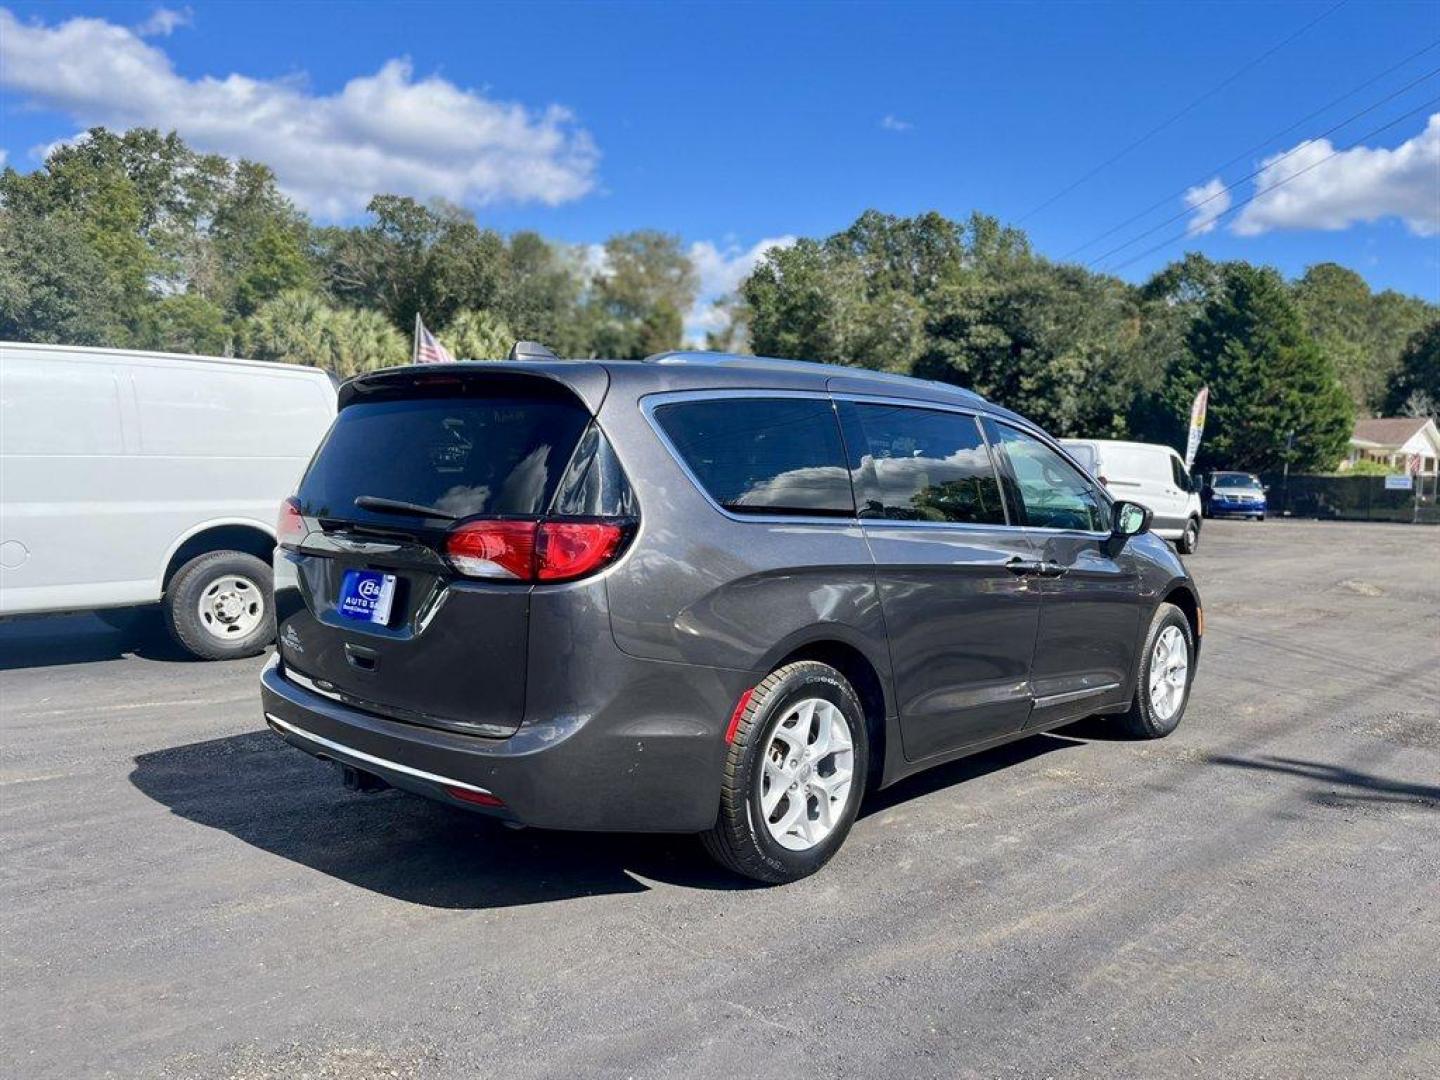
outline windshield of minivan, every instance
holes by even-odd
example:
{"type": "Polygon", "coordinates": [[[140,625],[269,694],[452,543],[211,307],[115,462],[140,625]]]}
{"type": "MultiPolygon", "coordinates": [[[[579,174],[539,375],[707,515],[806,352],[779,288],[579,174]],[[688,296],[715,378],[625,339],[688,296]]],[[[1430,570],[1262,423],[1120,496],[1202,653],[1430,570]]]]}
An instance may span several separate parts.
{"type": "Polygon", "coordinates": [[[1261,485],[1259,480],[1254,475],[1235,473],[1215,473],[1212,482],[1212,486],[1218,488],[1229,488],[1260,489],[1261,485]]]}
{"type": "Polygon", "coordinates": [[[545,511],[577,442],[589,420],[588,412],[573,398],[510,393],[500,395],[395,399],[356,403],[341,411],[297,492],[303,514],[396,525],[398,517],[357,508],[354,500],[361,495],[434,507],[460,518],[472,515],[537,515],[545,511]]]}

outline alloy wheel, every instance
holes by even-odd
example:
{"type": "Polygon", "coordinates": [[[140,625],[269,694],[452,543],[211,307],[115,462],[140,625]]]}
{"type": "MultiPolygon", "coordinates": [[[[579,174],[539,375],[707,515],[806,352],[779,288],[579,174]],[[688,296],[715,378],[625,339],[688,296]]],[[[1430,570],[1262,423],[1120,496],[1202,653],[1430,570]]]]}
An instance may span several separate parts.
{"type": "Polygon", "coordinates": [[[845,811],[854,785],[854,753],[850,730],[841,709],[822,698],[807,698],[792,705],[771,733],[764,753],[760,784],[760,807],[770,836],[784,848],[794,851],[806,851],[823,841],[832,832],[845,811]]]}
{"type": "Polygon", "coordinates": [[[1156,717],[1163,722],[1171,719],[1183,705],[1188,687],[1188,643],[1179,627],[1170,625],[1165,627],[1157,637],[1152,650],[1149,671],[1149,691],[1151,707],[1156,717]]]}

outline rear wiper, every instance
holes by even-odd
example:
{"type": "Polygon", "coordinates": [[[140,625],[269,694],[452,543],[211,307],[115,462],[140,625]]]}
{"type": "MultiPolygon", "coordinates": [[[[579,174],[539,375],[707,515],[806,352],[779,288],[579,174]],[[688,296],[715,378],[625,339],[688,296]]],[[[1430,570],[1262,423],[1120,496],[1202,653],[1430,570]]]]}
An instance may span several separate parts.
{"type": "Polygon", "coordinates": [[[436,518],[446,520],[457,520],[459,515],[438,508],[387,498],[362,495],[354,499],[354,505],[361,509],[375,512],[436,518]]]}

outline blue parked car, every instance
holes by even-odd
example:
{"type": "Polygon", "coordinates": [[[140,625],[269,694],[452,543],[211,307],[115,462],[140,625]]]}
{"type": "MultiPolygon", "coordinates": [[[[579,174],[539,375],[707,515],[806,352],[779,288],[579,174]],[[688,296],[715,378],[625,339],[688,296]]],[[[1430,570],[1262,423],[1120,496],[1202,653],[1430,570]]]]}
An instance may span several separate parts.
{"type": "Polygon", "coordinates": [[[1207,517],[1246,517],[1264,521],[1267,510],[1266,490],[1256,475],[1236,472],[1217,472],[1212,474],[1202,491],[1202,509],[1207,517]]]}

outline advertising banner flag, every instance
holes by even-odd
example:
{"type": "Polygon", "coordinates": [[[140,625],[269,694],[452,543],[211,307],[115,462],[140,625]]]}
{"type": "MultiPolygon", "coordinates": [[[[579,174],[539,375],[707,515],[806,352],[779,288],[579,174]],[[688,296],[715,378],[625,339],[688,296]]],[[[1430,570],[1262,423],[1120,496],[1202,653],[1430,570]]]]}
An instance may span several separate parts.
{"type": "Polygon", "coordinates": [[[1208,401],[1208,387],[1202,387],[1198,392],[1192,404],[1185,458],[1185,464],[1187,471],[1193,467],[1205,424],[1208,401]]]}

